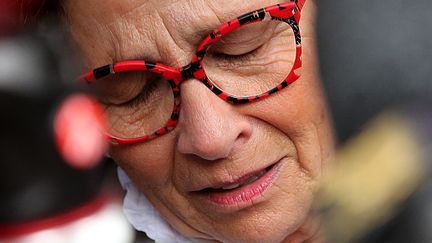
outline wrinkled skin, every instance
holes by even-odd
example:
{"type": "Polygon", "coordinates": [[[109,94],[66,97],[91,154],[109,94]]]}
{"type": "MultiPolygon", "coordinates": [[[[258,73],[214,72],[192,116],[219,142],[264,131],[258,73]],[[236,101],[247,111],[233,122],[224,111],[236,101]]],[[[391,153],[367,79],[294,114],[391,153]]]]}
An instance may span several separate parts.
{"type": "MultiPolygon", "coordinates": [[[[137,144],[111,147],[110,155],[121,166],[167,221],[178,231],[187,237],[228,242],[315,242],[319,241],[319,221],[311,208],[314,187],[323,167],[331,156],[333,145],[329,119],[318,74],[314,31],[315,3],[309,0],[305,4],[300,25],[303,39],[303,69],[301,78],[291,86],[262,101],[236,106],[224,102],[197,80],[188,80],[181,85],[182,108],[179,122],[175,130],[157,139],[137,144]],[[197,198],[193,191],[214,181],[229,180],[272,163],[283,157],[287,158],[277,178],[269,189],[251,205],[240,210],[218,210],[201,198],[197,198]]],[[[65,2],[66,22],[83,55],[89,69],[121,60],[140,58],[178,67],[188,64],[198,44],[214,28],[226,21],[241,14],[282,1],[245,0],[121,0],[70,0],[65,2]]]]}

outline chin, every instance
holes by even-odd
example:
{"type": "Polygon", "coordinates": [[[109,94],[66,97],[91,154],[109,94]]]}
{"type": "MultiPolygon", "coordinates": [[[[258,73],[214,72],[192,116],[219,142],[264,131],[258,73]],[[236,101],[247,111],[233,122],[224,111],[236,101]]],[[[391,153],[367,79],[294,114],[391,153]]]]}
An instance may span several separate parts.
{"type": "Polygon", "coordinates": [[[221,237],[216,239],[217,241],[229,243],[255,243],[269,242],[269,243],[273,242],[277,243],[278,242],[282,242],[290,236],[289,229],[282,229],[276,230],[266,227],[270,227],[269,226],[259,225],[256,230],[252,228],[247,229],[243,229],[243,230],[233,234],[225,235],[221,237]],[[268,229],[262,229],[266,228],[268,229]]]}
{"type": "Polygon", "coordinates": [[[279,198],[279,203],[275,200],[274,204],[266,205],[258,205],[256,211],[251,209],[244,212],[239,212],[233,215],[230,222],[222,223],[219,232],[223,232],[217,235],[216,240],[223,242],[283,242],[287,239],[292,239],[296,233],[303,230],[304,226],[308,220],[310,205],[309,201],[305,200],[301,205],[295,205],[292,198],[289,199],[279,198]],[[280,210],[270,210],[270,209],[278,208],[280,210]]]}

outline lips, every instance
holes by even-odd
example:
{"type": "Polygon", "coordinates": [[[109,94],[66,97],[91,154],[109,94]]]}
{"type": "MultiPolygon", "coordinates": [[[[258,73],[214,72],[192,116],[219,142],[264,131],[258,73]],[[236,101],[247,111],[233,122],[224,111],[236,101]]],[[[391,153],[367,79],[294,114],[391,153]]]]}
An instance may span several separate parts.
{"type": "Polygon", "coordinates": [[[284,160],[283,158],[267,167],[257,171],[252,172],[240,177],[238,180],[226,183],[216,183],[199,191],[195,191],[194,194],[203,200],[204,203],[209,203],[214,206],[225,211],[237,210],[254,204],[255,201],[259,200],[270,187],[277,178],[284,160]]]}
{"type": "Polygon", "coordinates": [[[224,187],[220,188],[223,190],[229,190],[237,188],[244,185],[249,184],[255,181],[261,177],[264,174],[269,170],[266,169],[259,172],[259,173],[248,178],[243,182],[241,183],[234,184],[224,187]]]}
{"type": "Polygon", "coordinates": [[[224,186],[214,186],[201,190],[204,192],[210,192],[217,191],[221,192],[226,191],[233,190],[242,186],[252,183],[260,178],[272,168],[275,164],[273,164],[257,172],[253,172],[243,176],[235,182],[223,185],[224,186]]]}

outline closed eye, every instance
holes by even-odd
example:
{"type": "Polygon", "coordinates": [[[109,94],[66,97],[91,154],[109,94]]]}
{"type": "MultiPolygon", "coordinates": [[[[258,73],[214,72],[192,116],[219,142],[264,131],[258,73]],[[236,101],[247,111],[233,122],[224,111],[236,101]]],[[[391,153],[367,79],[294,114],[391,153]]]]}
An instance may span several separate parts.
{"type": "Polygon", "coordinates": [[[251,60],[258,53],[259,47],[257,48],[252,50],[248,52],[241,54],[236,54],[236,55],[224,53],[222,52],[218,52],[208,53],[210,54],[212,58],[216,59],[218,61],[238,61],[243,62],[251,60]]]}
{"type": "Polygon", "coordinates": [[[137,96],[126,102],[120,105],[122,105],[127,106],[133,108],[137,107],[139,105],[143,102],[149,101],[148,100],[156,90],[159,85],[158,86],[158,82],[162,82],[165,80],[160,79],[158,80],[152,80],[146,83],[146,84],[137,96]]]}

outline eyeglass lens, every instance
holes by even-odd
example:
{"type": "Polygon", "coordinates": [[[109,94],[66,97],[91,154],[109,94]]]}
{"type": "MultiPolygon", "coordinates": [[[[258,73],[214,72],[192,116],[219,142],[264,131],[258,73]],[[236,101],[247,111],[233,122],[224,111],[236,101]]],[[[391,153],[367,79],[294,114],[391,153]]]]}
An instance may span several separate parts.
{"type": "Polygon", "coordinates": [[[224,36],[216,43],[209,48],[205,56],[203,65],[207,77],[217,86],[222,90],[230,94],[238,97],[253,96],[266,92],[280,84],[288,75],[294,63],[296,54],[296,47],[294,34],[290,26],[284,22],[267,19],[263,21],[243,26],[224,36]]]}
{"type": "Polygon", "coordinates": [[[151,134],[164,126],[169,119],[173,110],[174,104],[174,96],[170,85],[163,77],[158,74],[144,71],[129,71],[109,75],[99,80],[90,86],[98,98],[105,108],[105,115],[108,121],[107,125],[109,134],[120,138],[137,138],[151,134]]]}

